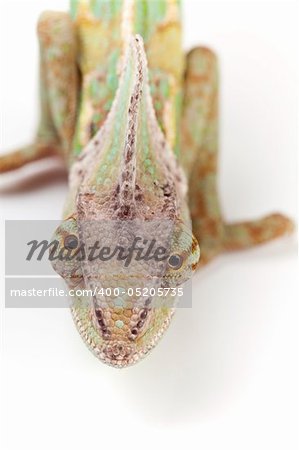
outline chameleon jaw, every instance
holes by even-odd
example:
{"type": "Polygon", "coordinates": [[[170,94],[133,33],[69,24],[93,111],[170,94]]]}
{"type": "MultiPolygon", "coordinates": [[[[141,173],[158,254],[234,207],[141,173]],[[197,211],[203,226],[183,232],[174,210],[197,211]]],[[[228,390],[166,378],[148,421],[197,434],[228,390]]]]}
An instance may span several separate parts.
{"type": "Polygon", "coordinates": [[[100,360],[104,363],[115,368],[125,368],[135,364],[146,356],[156,345],[167,329],[170,323],[175,310],[173,308],[168,310],[168,314],[159,328],[153,335],[149,342],[143,345],[139,345],[138,342],[130,342],[115,339],[108,341],[102,339],[100,340],[98,335],[95,332],[95,328],[91,329],[91,325],[92,321],[87,321],[82,313],[82,308],[72,308],[72,313],[75,324],[83,340],[91,352],[100,360]]]}

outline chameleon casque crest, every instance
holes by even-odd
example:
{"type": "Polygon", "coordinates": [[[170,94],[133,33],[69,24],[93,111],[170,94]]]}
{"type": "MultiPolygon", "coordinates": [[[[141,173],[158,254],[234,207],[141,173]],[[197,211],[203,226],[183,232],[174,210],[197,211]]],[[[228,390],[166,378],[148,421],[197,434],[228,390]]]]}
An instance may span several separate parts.
{"type": "MultiPolygon", "coordinates": [[[[102,240],[106,246],[131,245],[137,234],[148,241],[153,238],[167,249],[169,257],[157,261],[133,260],[127,268],[121,260],[108,261],[90,260],[53,261],[53,267],[65,280],[69,287],[93,288],[177,288],[190,278],[195,271],[223,251],[244,249],[289,233],[293,227],[292,221],[280,214],[273,214],[254,221],[226,224],[222,218],[217,192],[218,108],[218,69],[216,55],[207,48],[199,47],[184,55],[181,43],[181,19],[180,2],[176,0],[85,0],[71,1],[70,13],[44,12],[37,23],[40,51],[40,83],[41,117],[35,141],[30,145],[0,158],[0,173],[16,169],[25,164],[54,154],[60,156],[69,170],[69,190],[63,213],[63,221],[53,235],[61,247],[75,249],[80,245],[91,246],[95,238],[102,240]]],[[[126,367],[138,361],[153,348],[168,326],[176,306],[155,305],[154,296],[136,297],[94,295],[83,308],[80,297],[76,299],[71,309],[76,326],[85,343],[100,360],[115,367],[126,367]]]]}

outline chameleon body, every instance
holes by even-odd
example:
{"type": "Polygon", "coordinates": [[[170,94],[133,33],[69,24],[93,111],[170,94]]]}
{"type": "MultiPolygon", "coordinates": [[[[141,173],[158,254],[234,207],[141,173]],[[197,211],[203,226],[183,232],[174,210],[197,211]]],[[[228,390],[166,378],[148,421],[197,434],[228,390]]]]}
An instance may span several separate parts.
{"type": "MultiPolygon", "coordinates": [[[[255,221],[226,224],[222,217],[217,191],[218,109],[218,67],[216,55],[207,48],[197,47],[185,55],[181,45],[181,20],[180,3],[176,0],[92,0],[71,2],[70,13],[46,12],[39,19],[41,120],[34,144],[0,158],[0,172],[13,170],[29,162],[54,154],[60,155],[69,169],[69,193],[65,204],[62,224],[54,234],[61,247],[67,247],[66,241],[87,245],[94,235],[104,234],[111,245],[126,238],[128,230],[141,230],[147,235],[150,231],[169,244],[170,257],[162,263],[149,265],[141,261],[132,263],[129,271],[121,261],[110,262],[107,269],[101,263],[88,261],[54,262],[53,266],[71,287],[91,288],[98,287],[177,287],[190,278],[193,272],[223,251],[243,249],[268,241],[292,231],[292,221],[280,214],[273,214],[255,221]]],[[[94,295],[84,308],[79,297],[71,308],[74,320],[83,339],[95,355],[104,362],[116,367],[125,367],[138,361],[155,345],[168,326],[174,311],[173,305],[154,307],[154,296],[141,299],[137,296],[128,300],[124,295],[108,299],[94,295]]]]}

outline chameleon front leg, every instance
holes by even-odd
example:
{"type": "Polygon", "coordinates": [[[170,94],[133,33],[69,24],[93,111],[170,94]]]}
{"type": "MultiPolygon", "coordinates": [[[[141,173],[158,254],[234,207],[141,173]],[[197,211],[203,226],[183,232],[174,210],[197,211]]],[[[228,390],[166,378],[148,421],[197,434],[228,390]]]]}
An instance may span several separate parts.
{"type": "Polygon", "coordinates": [[[218,196],[217,183],[218,122],[218,70],[217,57],[207,48],[196,48],[187,55],[186,77],[184,87],[183,117],[182,124],[182,158],[185,169],[189,177],[189,193],[190,209],[194,233],[200,244],[201,250],[201,265],[205,264],[222,251],[244,249],[268,241],[290,232],[293,228],[293,224],[290,219],[280,214],[273,214],[255,221],[226,224],[223,219],[218,196]]]}
{"type": "Polygon", "coordinates": [[[76,64],[76,40],[73,25],[69,15],[65,13],[45,12],[40,17],[37,28],[40,48],[40,120],[36,136],[33,143],[0,157],[0,173],[16,169],[26,164],[51,155],[57,154],[67,158],[69,154],[75,126],[78,84],[78,78],[76,64]]]}

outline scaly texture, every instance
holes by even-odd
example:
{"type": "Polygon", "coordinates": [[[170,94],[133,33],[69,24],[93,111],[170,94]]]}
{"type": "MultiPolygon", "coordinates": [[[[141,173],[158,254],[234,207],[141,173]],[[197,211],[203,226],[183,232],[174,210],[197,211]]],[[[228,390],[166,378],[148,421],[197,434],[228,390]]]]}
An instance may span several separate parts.
{"type": "Polygon", "coordinates": [[[222,251],[242,249],[268,241],[291,231],[294,226],[289,219],[277,213],[252,222],[227,224],[223,221],[217,191],[218,112],[218,69],[216,56],[207,48],[196,48],[184,57],[181,44],[180,2],[176,0],[72,0],[70,14],[45,12],[39,20],[38,31],[41,53],[41,118],[36,139],[32,145],[0,157],[0,172],[16,169],[27,163],[52,154],[60,154],[69,168],[69,191],[63,213],[63,221],[54,235],[62,250],[77,251],[81,246],[92,247],[95,238],[108,247],[131,244],[134,236],[139,235],[149,240],[153,237],[168,250],[170,257],[164,260],[145,261],[135,260],[128,267],[118,260],[106,262],[90,259],[55,260],[52,265],[70,287],[91,289],[95,292],[86,302],[79,296],[75,300],[71,311],[78,330],[86,344],[99,359],[115,367],[125,367],[136,362],[153,348],[168,326],[175,308],[176,302],[164,303],[156,296],[126,295],[128,288],[177,288],[190,279],[195,269],[209,261],[222,251]],[[101,288],[120,288],[121,295],[106,296],[98,293],[101,288]]]}

